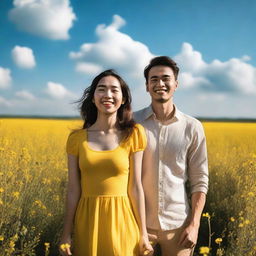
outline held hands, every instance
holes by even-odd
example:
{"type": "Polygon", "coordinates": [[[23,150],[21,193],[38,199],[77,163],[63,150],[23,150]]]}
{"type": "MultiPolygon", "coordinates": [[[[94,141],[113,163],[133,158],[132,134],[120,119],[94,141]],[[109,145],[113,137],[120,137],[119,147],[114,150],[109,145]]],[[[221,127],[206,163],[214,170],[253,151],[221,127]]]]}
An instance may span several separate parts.
{"type": "Polygon", "coordinates": [[[190,225],[185,228],[180,237],[179,244],[181,246],[185,248],[191,248],[195,247],[197,240],[198,236],[198,232],[199,228],[198,226],[190,225]]]}
{"type": "Polygon", "coordinates": [[[146,236],[142,236],[140,240],[139,246],[140,248],[140,255],[143,256],[147,255],[148,256],[152,256],[154,251],[153,248],[150,243],[147,234],[146,236]]]}

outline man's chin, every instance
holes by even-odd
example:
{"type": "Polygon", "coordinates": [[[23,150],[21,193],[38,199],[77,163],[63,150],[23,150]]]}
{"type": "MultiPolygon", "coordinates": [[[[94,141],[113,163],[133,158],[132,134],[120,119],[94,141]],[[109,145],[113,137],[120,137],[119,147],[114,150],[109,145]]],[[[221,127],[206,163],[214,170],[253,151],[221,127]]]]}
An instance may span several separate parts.
{"type": "Polygon", "coordinates": [[[156,99],[154,100],[158,103],[162,103],[162,104],[167,102],[171,99],[167,99],[161,98],[160,99],[156,99]]]}

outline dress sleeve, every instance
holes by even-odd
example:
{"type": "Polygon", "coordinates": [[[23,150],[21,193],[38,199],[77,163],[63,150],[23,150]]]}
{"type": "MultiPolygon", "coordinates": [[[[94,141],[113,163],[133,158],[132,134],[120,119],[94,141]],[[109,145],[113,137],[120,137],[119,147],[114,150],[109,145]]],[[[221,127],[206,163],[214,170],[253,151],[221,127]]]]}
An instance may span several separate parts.
{"type": "Polygon", "coordinates": [[[77,132],[72,132],[69,136],[67,140],[66,146],[66,150],[67,154],[78,156],[78,139],[77,132]]]}
{"type": "Polygon", "coordinates": [[[134,128],[134,130],[131,136],[132,136],[131,141],[131,152],[135,153],[133,152],[141,151],[145,150],[147,143],[146,135],[145,130],[143,126],[139,124],[136,124],[134,128]]]}

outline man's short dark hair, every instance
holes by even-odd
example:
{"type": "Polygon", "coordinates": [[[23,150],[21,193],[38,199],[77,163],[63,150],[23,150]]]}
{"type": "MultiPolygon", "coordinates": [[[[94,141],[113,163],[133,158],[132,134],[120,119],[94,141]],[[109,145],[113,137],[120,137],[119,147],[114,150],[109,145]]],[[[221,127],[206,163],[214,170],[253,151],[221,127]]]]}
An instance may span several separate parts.
{"type": "Polygon", "coordinates": [[[152,59],[151,60],[148,66],[145,67],[144,72],[144,76],[146,80],[146,83],[148,83],[148,75],[151,68],[155,66],[166,66],[170,67],[173,71],[175,78],[177,81],[179,71],[179,67],[178,67],[176,62],[169,57],[167,56],[159,56],[152,59]]]}

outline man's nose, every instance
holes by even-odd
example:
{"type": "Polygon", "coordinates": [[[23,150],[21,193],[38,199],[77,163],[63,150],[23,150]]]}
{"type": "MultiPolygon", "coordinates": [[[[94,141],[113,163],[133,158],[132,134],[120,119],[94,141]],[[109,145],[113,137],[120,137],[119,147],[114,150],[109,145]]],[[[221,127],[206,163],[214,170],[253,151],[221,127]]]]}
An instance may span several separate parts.
{"type": "Polygon", "coordinates": [[[165,84],[163,80],[161,79],[159,79],[159,85],[161,86],[165,86],[165,84]]]}

